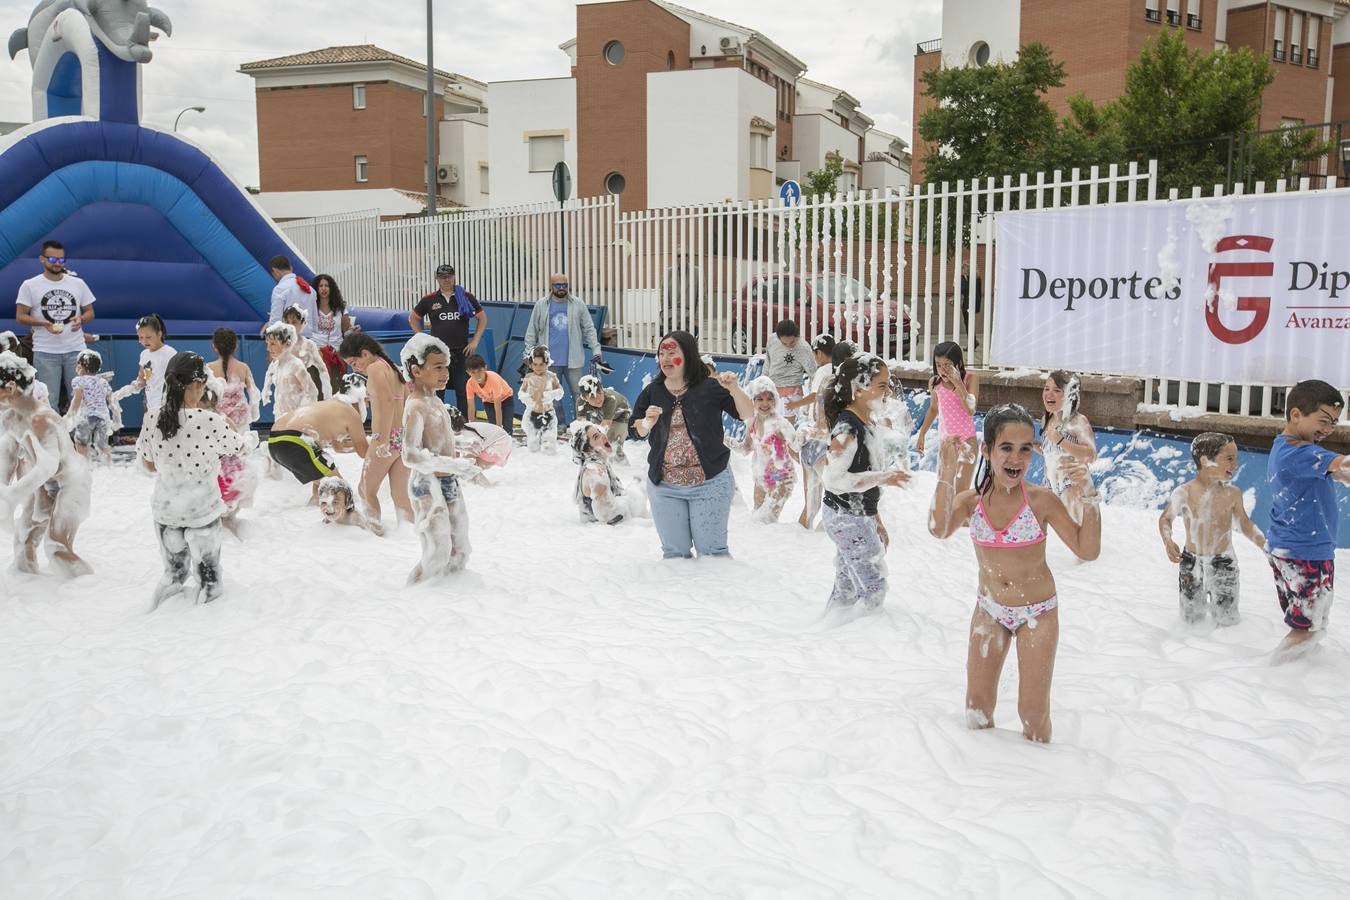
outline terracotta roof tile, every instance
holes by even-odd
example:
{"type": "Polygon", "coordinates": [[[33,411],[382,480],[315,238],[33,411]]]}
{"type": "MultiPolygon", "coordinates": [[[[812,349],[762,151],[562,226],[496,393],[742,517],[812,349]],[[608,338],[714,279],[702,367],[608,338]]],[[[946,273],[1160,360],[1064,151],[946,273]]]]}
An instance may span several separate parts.
{"type": "MultiPolygon", "coordinates": [[[[336,46],[268,59],[245,63],[240,66],[240,71],[245,72],[277,68],[329,64],[390,62],[404,65],[421,70],[425,70],[425,64],[370,44],[336,46]]],[[[436,74],[446,79],[455,80],[462,77],[436,68],[436,74]]]]}

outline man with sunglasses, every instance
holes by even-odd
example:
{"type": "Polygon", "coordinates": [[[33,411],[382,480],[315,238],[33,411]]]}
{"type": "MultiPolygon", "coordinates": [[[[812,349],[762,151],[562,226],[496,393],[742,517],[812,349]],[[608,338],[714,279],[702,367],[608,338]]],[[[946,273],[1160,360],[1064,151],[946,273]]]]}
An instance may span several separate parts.
{"type": "Polygon", "coordinates": [[[525,333],[524,346],[528,348],[543,344],[548,347],[554,371],[570,392],[561,403],[561,413],[557,419],[562,432],[573,421],[580,397],[579,384],[594,360],[600,360],[602,352],[594,324],[586,304],[570,292],[570,280],[565,274],[555,273],[550,278],[550,293],[535,304],[525,333]],[[592,352],[588,358],[584,353],[587,348],[592,352]]]}
{"type": "Polygon", "coordinates": [[[76,374],[76,364],[85,344],[83,325],[93,320],[95,298],[83,280],[66,271],[64,247],[58,240],[44,240],[39,256],[43,271],[20,285],[16,302],[16,320],[31,327],[35,369],[39,380],[47,387],[53,408],[61,409],[63,389],[68,403],[70,381],[76,374]]]}
{"type": "Polygon", "coordinates": [[[450,376],[448,388],[455,390],[456,405],[467,418],[468,410],[466,358],[476,353],[487,326],[488,316],[474,296],[456,283],[456,274],[453,266],[443,263],[434,271],[439,289],[421,298],[409,315],[409,325],[414,333],[421,333],[424,319],[430,323],[430,333],[445,344],[451,352],[449,360],[450,376]],[[476,331],[470,336],[469,327],[472,320],[477,322],[476,331]]]}

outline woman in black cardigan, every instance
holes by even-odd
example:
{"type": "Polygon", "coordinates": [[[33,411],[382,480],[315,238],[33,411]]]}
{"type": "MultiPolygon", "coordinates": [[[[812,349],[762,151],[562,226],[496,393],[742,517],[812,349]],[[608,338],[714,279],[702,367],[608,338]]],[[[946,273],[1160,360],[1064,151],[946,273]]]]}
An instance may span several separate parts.
{"type": "Polygon", "coordinates": [[[753,403],[740,387],[733,372],[723,372],[714,380],[708,376],[693,336],[686,331],[673,331],[660,341],[657,353],[659,375],[639,394],[632,413],[636,434],[649,438],[648,493],[653,519],[660,537],[664,558],[690,558],[696,549],[699,556],[728,556],[727,524],[735,485],[728,467],[730,452],[724,441],[723,413],[741,421],[753,415],[753,403]]]}

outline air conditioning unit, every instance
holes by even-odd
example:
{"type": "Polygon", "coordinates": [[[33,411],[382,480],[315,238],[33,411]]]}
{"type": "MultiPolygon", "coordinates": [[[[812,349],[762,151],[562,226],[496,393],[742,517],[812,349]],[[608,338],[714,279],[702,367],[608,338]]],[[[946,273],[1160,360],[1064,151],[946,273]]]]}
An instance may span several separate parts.
{"type": "Polygon", "coordinates": [[[457,165],[442,165],[437,168],[437,183],[452,185],[459,183],[459,171],[457,165]]]}
{"type": "Polygon", "coordinates": [[[739,39],[733,36],[725,36],[720,39],[720,48],[724,54],[733,55],[739,55],[741,51],[741,44],[739,39]]]}

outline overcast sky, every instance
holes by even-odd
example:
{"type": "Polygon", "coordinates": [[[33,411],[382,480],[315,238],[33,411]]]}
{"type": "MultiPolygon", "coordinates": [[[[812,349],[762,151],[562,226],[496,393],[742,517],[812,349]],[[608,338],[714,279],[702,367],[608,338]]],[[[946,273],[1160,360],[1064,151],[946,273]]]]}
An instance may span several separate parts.
{"type": "MultiPolygon", "coordinates": [[[[321,3],[286,0],[237,0],[212,2],[164,0],[161,7],[173,21],[173,35],[154,42],[154,58],[143,74],[145,123],[169,128],[179,110],[189,106],[206,106],[205,114],[185,113],[179,131],[211,152],[236,179],[249,186],[258,184],[256,122],[252,79],[237,72],[241,63],[335,45],[371,43],[420,61],[425,58],[424,4],[408,0],[380,3],[334,0],[321,3]]],[[[686,0],[684,5],[761,32],[808,64],[808,77],[844,88],[857,98],[878,127],[910,140],[914,44],[940,35],[941,0],[848,0],[828,10],[808,0],[686,0]]],[[[575,4],[564,0],[435,0],[436,66],[486,81],[566,75],[568,59],[556,46],[575,34],[575,4]]],[[[0,121],[30,121],[31,68],[26,51],[12,61],[0,53],[0,121]]],[[[36,3],[0,0],[0,38],[25,25],[36,3]]],[[[296,128],[323,129],[323,123],[300,121],[296,128]]]]}

